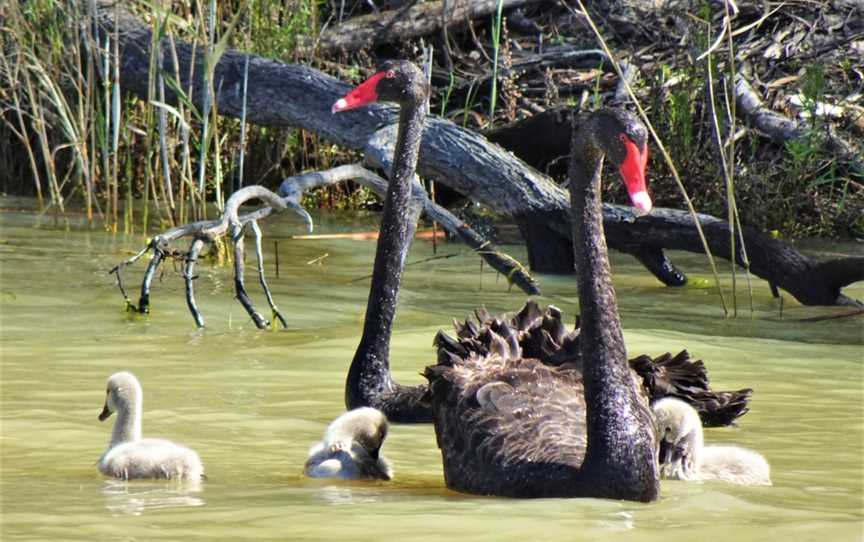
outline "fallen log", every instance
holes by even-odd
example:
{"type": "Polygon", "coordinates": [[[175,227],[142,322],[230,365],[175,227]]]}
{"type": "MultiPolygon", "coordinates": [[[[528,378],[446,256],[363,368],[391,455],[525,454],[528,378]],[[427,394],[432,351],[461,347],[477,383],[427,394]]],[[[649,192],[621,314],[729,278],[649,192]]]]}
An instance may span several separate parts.
{"type": "MultiPolygon", "coordinates": [[[[743,235],[747,253],[745,258],[740,243],[736,243],[736,263],[745,268],[749,259],[749,271],[767,281],[775,293],[777,287],[783,288],[804,305],[864,306],[861,302],[843,295],[840,289],[854,282],[864,280],[864,257],[851,257],[820,261],[804,255],[788,244],[750,228],[744,228],[743,235]]],[[[698,252],[702,250],[702,245],[693,225],[693,220],[689,213],[677,210],[657,208],[650,215],[637,219],[632,211],[626,210],[617,223],[607,219],[604,224],[608,242],[625,248],[629,245],[634,250],[656,249],[663,248],[698,252]]],[[[708,215],[699,214],[698,218],[712,252],[716,255],[729,259],[730,231],[728,222],[708,215]]]]}
{"type": "MultiPolygon", "coordinates": [[[[446,185],[500,213],[514,217],[526,239],[532,269],[542,271],[573,272],[567,192],[550,179],[485,138],[445,120],[429,117],[421,148],[417,174],[446,185]]],[[[286,64],[230,50],[223,55],[215,68],[214,86],[222,90],[217,94],[219,114],[240,118],[244,63],[249,55],[247,107],[246,120],[251,123],[302,128],[342,146],[364,152],[368,164],[388,171],[393,151],[397,118],[396,108],[378,105],[334,116],[329,106],[348,91],[349,86],[316,70],[296,64],[286,64]]],[[[703,251],[675,237],[695,235],[682,217],[662,226],[664,218],[658,209],[653,216],[637,219],[626,207],[606,204],[603,211],[609,247],[641,255],[640,261],[661,256],[664,247],[703,251]],[[647,250],[636,249],[634,242],[647,227],[657,237],[647,250]],[[659,235],[668,226],[669,234],[659,235]]],[[[117,30],[122,88],[143,97],[147,96],[151,39],[151,29],[120,8],[115,26],[113,3],[99,2],[98,23],[103,30],[117,30]]],[[[829,295],[841,284],[831,276],[832,265],[814,265],[811,260],[786,246],[786,250],[797,254],[797,262],[812,262],[787,268],[792,260],[785,258],[771,260],[766,270],[753,269],[754,273],[788,292],[804,303],[846,304],[843,295],[829,295]]],[[[202,104],[203,54],[187,43],[176,43],[179,73],[175,73],[173,61],[165,58],[161,68],[189,90],[189,63],[197,64],[190,99],[197,104],[202,104]]],[[[728,254],[727,245],[711,247],[719,257],[728,254]]],[[[850,277],[862,281],[864,272],[851,270],[850,277]]],[[[166,101],[176,103],[177,95],[166,90],[166,101]]],[[[754,253],[762,248],[751,240],[748,249],[754,253]]],[[[669,267],[661,262],[648,268],[653,271],[669,267]]],[[[671,216],[684,213],[668,210],[671,216]]]]}
{"type": "Polygon", "coordinates": [[[495,13],[500,1],[505,9],[516,7],[541,0],[450,0],[450,2],[439,1],[410,4],[405,8],[358,16],[328,29],[315,40],[308,40],[301,48],[301,53],[348,51],[358,50],[366,47],[429,35],[447,25],[448,26],[495,13]]]}

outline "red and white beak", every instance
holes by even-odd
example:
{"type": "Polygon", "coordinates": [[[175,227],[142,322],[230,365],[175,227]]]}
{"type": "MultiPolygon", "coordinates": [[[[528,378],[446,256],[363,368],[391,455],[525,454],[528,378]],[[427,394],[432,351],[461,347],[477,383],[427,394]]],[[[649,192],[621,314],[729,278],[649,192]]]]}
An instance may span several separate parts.
{"type": "Polygon", "coordinates": [[[621,136],[627,152],[625,159],[619,167],[619,171],[628,191],[632,203],[639,213],[643,215],[649,213],[653,206],[651,199],[646,188],[645,174],[648,158],[647,143],[641,150],[628,136],[621,136]]]}
{"type": "Polygon", "coordinates": [[[335,113],[352,109],[371,103],[376,102],[378,98],[377,90],[377,86],[380,80],[385,77],[386,72],[378,72],[372,76],[334,103],[331,109],[331,113],[335,113]]]}

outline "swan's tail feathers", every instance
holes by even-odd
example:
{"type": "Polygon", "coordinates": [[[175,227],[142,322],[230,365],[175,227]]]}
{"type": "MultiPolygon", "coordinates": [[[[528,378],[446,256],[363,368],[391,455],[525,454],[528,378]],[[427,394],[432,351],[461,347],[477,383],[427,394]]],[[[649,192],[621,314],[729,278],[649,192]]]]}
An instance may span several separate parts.
{"type": "Polygon", "coordinates": [[[751,388],[735,391],[707,392],[701,397],[694,397],[694,406],[697,410],[704,426],[709,427],[718,427],[734,425],[737,419],[749,411],[748,404],[753,392],[751,388]]]}
{"type": "Polygon", "coordinates": [[[652,402],[668,396],[676,397],[686,402],[699,412],[703,425],[710,427],[731,425],[748,411],[747,405],[752,394],[752,389],[744,389],[736,391],[715,391],[710,388],[707,370],[702,360],[693,360],[687,351],[683,350],[673,357],[669,352],[654,359],[644,354],[630,360],[630,367],[641,377],[644,388],[652,402]]]}
{"type": "Polygon", "coordinates": [[[513,320],[515,327],[520,330],[524,330],[530,327],[539,319],[543,317],[543,313],[538,304],[533,300],[529,300],[518,313],[514,315],[513,320]]]}
{"type": "Polygon", "coordinates": [[[467,356],[469,352],[462,346],[458,340],[452,338],[442,331],[439,331],[434,338],[433,343],[437,350],[437,359],[439,364],[448,366],[452,366],[454,362],[467,356]]]}
{"type": "Polygon", "coordinates": [[[558,366],[568,363],[578,368],[580,364],[578,328],[572,331],[567,331],[560,309],[550,305],[543,311],[534,300],[529,300],[518,313],[508,317],[493,315],[484,309],[479,309],[463,322],[454,322],[456,338],[452,338],[440,331],[434,343],[438,350],[438,363],[452,366],[454,357],[465,359],[471,355],[483,357],[494,353],[504,359],[535,358],[548,365],[558,366]]]}

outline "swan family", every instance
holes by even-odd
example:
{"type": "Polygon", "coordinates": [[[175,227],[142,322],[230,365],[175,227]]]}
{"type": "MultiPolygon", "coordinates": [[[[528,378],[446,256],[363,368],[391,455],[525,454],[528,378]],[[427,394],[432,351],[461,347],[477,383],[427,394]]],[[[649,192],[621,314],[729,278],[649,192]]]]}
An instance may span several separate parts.
{"type": "MultiPolygon", "coordinates": [[[[746,412],[751,389],[717,393],[709,388],[705,365],[686,354],[627,359],[603,232],[600,186],[604,159],[618,171],[636,211],[645,214],[653,207],[644,182],[648,155],[646,129],[634,115],[621,110],[601,109],[574,122],[569,170],[573,236],[580,313],[577,328],[568,332],[557,307],[542,309],[532,300],[513,316],[494,316],[482,310],[456,327],[456,338],[440,333],[435,338],[438,360],[423,372],[428,384],[407,387],[396,382],[390,374],[389,347],[403,267],[415,224],[409,199],[417,164],[429,89],[423,73],[410,62],[392,61],[333,105],[336,114],[378,101],[399,105],[399,127],[382,217],[362,335],[346,378],[345,400],[348,411],[329,424],[322,440],[310,449],[304,472],[309,477],[390,480],[393,468],[380,452],[389,423],[434,423],[447,487],[469,493],[518,497],[596,497],[649,502],[657,498],[661,476],[686,480],[725,480],[737,483],[764,483],[768,478],[767,462],[753,451],[702,446],[702,425],[729,425],[746,412]]],[[[101,473],[120,478],[201,478],[204,470],[195,452],[167,441],[141,438],[141,388],[131,373],[117,373],[109,379],[105,409],[99,419],[118,412],[110,446],[98,463],[101,473]]]]}

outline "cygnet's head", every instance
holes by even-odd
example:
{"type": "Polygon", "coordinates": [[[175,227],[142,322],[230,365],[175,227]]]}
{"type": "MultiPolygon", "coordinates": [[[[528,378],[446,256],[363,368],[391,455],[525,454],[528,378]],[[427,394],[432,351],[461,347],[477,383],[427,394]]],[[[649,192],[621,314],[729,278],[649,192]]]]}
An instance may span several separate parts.
{"type": "Polygon", "coordinates": [[[695,475],[699,464],[699,458],[703,445],[703,437],[701,421],[696,410],[686,403],[678,399],[667,397],[657,401],[652,405],[659,446],[659,460],[662,472],[670,478],[681,479],[689,479],[695,475]]]}
{"type": "Polygon", "coordinates": [[[331,423],[325,432],[323,440],[312,447],[304,469],[306,475],[315,478],[371,479],[392,480],[393,472],[390,463],[380,452],[388,431],[388,423],[385,415],[374,408],[363,407],[344,413],[331,423]]]}
{"type": "Polygon", "coordinates": [[[137,379],[132,373],[123,371],[113,374],[108,379],[106,389],[106,399],[103,409],[98,418],[102,422],[118,410],[123,411],[128,411],[140,405],[142,396],[142,390],[140,384],[137,379]]]}
{"type": "Polygon", "coordinates": [[[351,449],[355,444],[360,446],[372,459],[377,459],[382,445],[388,433],[389,425],[386,416],[378,410],[370,407],[362,407],[345,413],[340,416],[329,425],[324,436],[324,441],[330,446],[343,446],[346,451],[351,449]]]}

